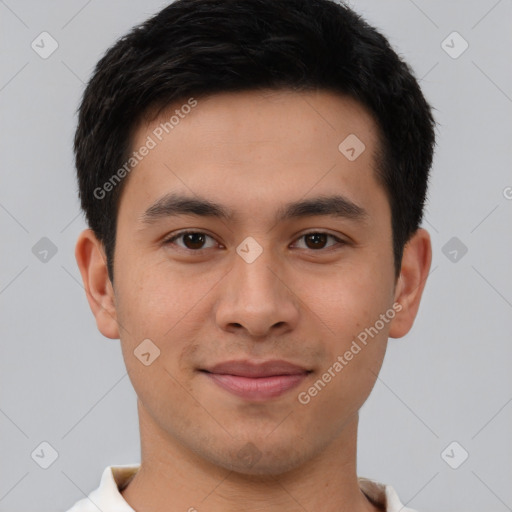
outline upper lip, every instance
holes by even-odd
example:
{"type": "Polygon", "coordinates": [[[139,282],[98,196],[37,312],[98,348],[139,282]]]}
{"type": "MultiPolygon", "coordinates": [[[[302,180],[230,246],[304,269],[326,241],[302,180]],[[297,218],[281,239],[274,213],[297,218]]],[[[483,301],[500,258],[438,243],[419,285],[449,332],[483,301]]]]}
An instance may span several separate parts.
{"type": "Polygon", "coordinates": [[[226,374],[238,376],[255,378],[282,375],[296,375],[308,373],[310,371],[302,367],[283,360],[271,360],[262,362],[258,362],[247,360],[233,360],[220,363],[204,370],[210,373],[221,374],[226,374]]]}

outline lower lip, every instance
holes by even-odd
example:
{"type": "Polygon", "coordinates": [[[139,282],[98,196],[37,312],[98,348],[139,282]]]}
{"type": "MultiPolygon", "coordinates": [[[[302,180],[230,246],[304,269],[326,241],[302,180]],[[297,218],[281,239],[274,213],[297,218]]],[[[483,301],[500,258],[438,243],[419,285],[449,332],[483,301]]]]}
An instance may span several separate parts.
{"type": "Polygon", "coordinates": [[[249,400],[261,401],[277,397],[283,394],[287,391],[297,386],[309,375],[305,373],[290,375],[283,375],[257,378],[253,378],[224,374],[216,374],[204,372],[206,376],[215,382],[218,386],[236,395],[249,400]]]}

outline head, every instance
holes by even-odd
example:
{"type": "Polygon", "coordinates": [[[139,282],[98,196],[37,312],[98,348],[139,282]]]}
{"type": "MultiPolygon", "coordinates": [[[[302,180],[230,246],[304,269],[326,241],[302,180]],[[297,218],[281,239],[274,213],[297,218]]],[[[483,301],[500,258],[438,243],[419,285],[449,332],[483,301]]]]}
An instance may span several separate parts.
{"type": "Polygon", "coordinates": [[[430,109],[409,67],[398,57],[385,38],[350,9],[328,0],[178,0],[118,41],[99,62],[83,96],[75,142],[80,199],[90,228],[80,236],[75,252],[100,332],[111,338],[120,338],[127,368],[145,414],[164,433],[215,464],[249,472],[282,472],[312,457],[336,438],[369,395],[383,360],[388,337],[401,337],[409,330],[417,312],[431,258],[428,234],[420,228],[434,146],[434,122],[430,109]],[[216,363],[233,359],[285,359],[307,369],[308,375],[300,388],[263,403],[246,402],[213,385],[203,372],[216,363]],[[160,355],[148,366],[133,354],[146,338],[160,355]],[[258,448],[258,463],[244,467],[238,455],[251,439],[258,448]],[[283,404],[296,414],[271,439],[266,435],[282,420],[283,404]],[[307,392],[329,370],[332,378],[321,392],[307,392]],[[340,371],[332,368],[339,354],[354,353],[340,371]],[[197,401],[213,405],[215,418],[196,405],[197,401]],[[172,238],[185,230],[198,233],[172,238]]]}

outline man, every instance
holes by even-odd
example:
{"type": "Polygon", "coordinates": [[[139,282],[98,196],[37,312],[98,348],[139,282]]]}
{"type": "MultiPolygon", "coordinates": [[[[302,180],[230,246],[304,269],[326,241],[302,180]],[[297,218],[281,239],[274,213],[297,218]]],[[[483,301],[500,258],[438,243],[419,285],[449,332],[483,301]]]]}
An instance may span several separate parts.
{"type": "Polygon", "coordinates": [[[430,236],[420,225],[435,141],[432,112],[408,66],[394,53],[385,38],[347,7],[327,0],[178,0],[116,43],[99,62],[81,103],[75,148],[81,202],[90,227],[77,240],[76,257],[98,329],[108,338],[120,339],[126,367],[137,395],[141,445],[141,464],[105,467],[99,488],[75,504],[71,512],[95,510],[151,512],[204,511],[407,511],[392,487],[356,476],[357,414],[373,388],[385,354],[388,337],[399,338],[411,330],[431,263],[430,236]]]}

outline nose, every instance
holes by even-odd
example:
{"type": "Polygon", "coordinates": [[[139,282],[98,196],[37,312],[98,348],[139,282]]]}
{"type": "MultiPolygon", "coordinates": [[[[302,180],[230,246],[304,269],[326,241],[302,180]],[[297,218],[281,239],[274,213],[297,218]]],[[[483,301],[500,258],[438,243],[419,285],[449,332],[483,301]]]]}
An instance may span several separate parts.
{"type": "Polygon", "coordinates": [[[293,286],[282,265],[278,265],[276,261],[267,249],[256,260],[249,263],[237,255],[232,269],[221,282],[216,312],[216,322],[221,329],[231,332],[244,332],[252,337],[259,338],[279,335],[292,330],[296,328],[299,318],[299,299],[293,292],[293,286]]]}

